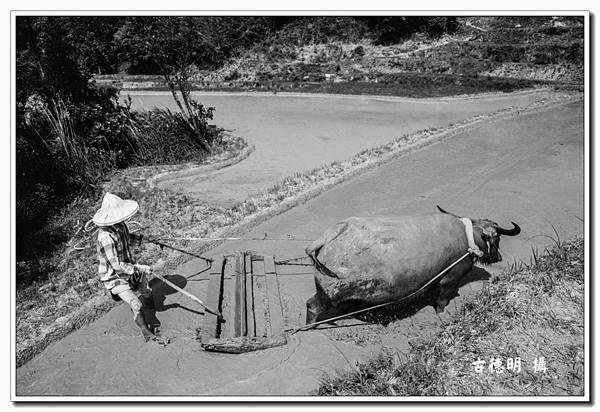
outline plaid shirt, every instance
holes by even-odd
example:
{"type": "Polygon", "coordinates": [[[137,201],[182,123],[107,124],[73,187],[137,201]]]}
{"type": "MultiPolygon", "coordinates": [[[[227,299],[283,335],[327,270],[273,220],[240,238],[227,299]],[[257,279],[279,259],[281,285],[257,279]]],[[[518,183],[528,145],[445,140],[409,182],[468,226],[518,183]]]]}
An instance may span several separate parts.
{"type": "Polygon", "coordinates": [[[100,277],[106,288],[110,290],[117,286],[128,286],[127,278],[134,273],[134,261],[129,246],[129,232],[126,224],[122,222],[114,225],[100,228],[98,232],[97,252],[99,263],[98,270],[100,277]]]}

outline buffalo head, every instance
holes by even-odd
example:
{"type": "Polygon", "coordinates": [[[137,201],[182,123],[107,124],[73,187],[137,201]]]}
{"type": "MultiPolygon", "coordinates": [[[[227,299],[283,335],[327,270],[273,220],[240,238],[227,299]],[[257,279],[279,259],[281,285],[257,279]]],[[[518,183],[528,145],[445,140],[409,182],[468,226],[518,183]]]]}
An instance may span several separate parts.
{"type": "MultiPolygon", "coordinates": [[[[515,236],[519,234],[521,230],[519,226],[512,221],[513,229],[507,229],[500,227],[497,223],[487,219],[472,219],[474,236],[474,240],[478,247],[485,254],[478,260],[481,262],[487,264],[498,262],[502,260],[502,257],[499,251],[500,235],[515,236]]],[[[461,217],[443,210],[440,206],[436,207],[443,213],[459,218],[461,217]]]]}

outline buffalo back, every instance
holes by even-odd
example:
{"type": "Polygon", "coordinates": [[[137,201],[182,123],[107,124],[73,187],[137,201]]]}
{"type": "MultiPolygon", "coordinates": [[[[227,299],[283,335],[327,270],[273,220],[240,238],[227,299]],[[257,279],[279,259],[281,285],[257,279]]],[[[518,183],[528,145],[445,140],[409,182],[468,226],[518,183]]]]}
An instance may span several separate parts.
{"type": "Polygon", "coordinates": [[[306,250],[315,262],[315,278],[317,289],[321,289],[334,305],[346,300],[359,300],[371,303],[379,303],[403,297],[417,290],[467,251],[468,244],[463,223],[454,217],[441,214],[404,217],[351,217],[332,226],[306,250]]]}

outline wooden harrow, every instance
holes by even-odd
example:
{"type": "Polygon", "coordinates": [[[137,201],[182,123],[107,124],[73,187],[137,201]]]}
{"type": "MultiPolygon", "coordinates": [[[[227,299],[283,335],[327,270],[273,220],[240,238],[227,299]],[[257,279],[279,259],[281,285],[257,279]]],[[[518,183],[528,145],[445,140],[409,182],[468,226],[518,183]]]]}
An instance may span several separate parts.
{"type": "Polygon", "coordinates": [[[208,351],[235,353],[241,353],[283,345],[287,343],[284,331],[284,321],[278,277],[273,256],[263,255],[250,252],[239,252],[220,257],[213,262],[209,280],[206,303],[208,307],[216,308],[223,315],[225,323],[213,316],[206,316],[201,331],[201,346],[208,351]]]}

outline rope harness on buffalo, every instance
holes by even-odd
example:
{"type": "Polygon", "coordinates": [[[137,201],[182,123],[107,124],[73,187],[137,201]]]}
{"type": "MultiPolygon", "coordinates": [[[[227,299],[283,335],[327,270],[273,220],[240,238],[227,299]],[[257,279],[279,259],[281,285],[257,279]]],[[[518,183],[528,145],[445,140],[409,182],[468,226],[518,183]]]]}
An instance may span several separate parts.
{"type": "MultiPolygon", "coordinates": [[[[468,251],[479,258],[483,256],[484,253],[479,249],[474,240],[473,230],[473,226],[472,221],[468,218],[460,218],[461,222],[465,225],[465,231],[467,238],[469,247],[468,251]]],[[[489,250],[489,244],[488,247],[489,250]]]]}

